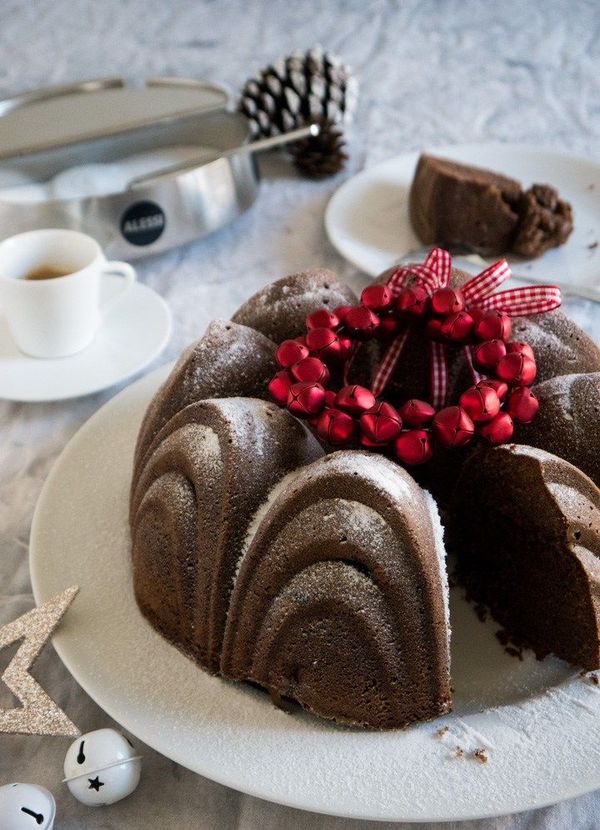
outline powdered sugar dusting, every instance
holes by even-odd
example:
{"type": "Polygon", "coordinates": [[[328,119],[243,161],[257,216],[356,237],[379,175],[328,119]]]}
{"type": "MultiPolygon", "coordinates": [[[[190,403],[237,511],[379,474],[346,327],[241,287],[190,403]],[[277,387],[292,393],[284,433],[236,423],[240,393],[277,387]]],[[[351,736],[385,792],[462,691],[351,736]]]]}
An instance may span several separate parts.
{"type": "Polygon", "coordinates": [[[242,547],[242,551],[236,566],[234,576],[234,584],[237,579],[243,560],[258,529],[263,520],[273,506],[282,494],[297,477],[300,471],[298,469],[290,472],[283,477],[271,490],[268,495],[266,500],[259,506],[248,526],[248,529],[242,547]]]}
{"type": "Polygon", "coordinates": [[[418,486],[403,468],[381,456],[375,457],[368,453],[357,451],[340,451],[327,456],[322,463],[323,467],[314,467],[314,472],[318,475],[324,475],[329,474],[333,471],[358,475],[371,481],[378,489],[386,491],[389,495],[400,502],[405,503],[412,495],[414,488],[418,486]]]}
{"type": "Polygon", "coordinates": [[[166,437],[154,454],[153,461],[179,446],[184,446],[193,466],[198,469],[207,472],[212,477],[219,475],[222,467],[221,453],[218,435],[209,427],[194,422],[181,427],[166,437]]]}
{"type": "Polygon", "coordinates": [[[234,365],[242,378],[244,374],[244,369],[249,357],[254,364],[262,352],[264,361],[273,356],[275,347],[257,331],[228,321],[214,320],[209,325],[203,337],[184,352],[173,373],[177,375],[177,369],[189,363],[182,379],[182,391],[185,400],[196,400],[200,394],[205,395],[208,390],[215,390],[208,393],[215,396],[222,387],[224,373],[229,371],[234,365]],[[201,366],[202,372],[196,371],[196,365],[201,366]]]}
{"type": "Polygon", "coordinates": [[[426,502],[431,520],[435,549],[437,557],[444,602],[444,613],[448,634],[448,647],[450,643],[451,630],[450,623],[449,598],[449,585],[446,558],[446,551],[444,543],[444,531],[442,526],[438,508],[434,499],[428,491],[424,491],[426,502]]]}
{"type": "Polygon", "coordinates": [[[543,462],[553,461],[554,456],[544,450],[526,445],[510,445],[511,451],[516,455],[527,456],[543,462]]]}

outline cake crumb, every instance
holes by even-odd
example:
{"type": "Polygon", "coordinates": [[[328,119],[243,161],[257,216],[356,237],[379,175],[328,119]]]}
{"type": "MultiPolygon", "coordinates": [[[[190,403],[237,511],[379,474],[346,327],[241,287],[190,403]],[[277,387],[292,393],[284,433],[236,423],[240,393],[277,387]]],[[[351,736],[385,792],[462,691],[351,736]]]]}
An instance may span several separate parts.
{"type": "Polygon", "coordinates": [[[449,731],[449,727],[447,726],[443,726],[436,730],[435,736],[439,739],[441,739],[447,735],[449,731]]]}
{"type": "Polygon", "coordinates": [[[597,248],[599,244],[599,242],[598,241],[594,241],[593,243],[587,245],[587,247],[589,250],[593,250],[597,248]]]}
{"type": "Polygon", "coordinates": [[[512,656],[516,657],[521,661],[523,661],[523,653],[522,649],[518,649],[512,646],[506,646],[505,649],[506,653],[512,656]]]}
{"type": "Polygon", "coordinates": [[[591,672],[587,672],[583,670],[578,674],[581,678],[590,682],[594,685],[600,686],[600,677],[597,673],[591,672]]]}
{"type": "Polygon", "coordinates": [[[518,658],[521,662],[525,658],[523,657],[525,645],[522,643],[516,642],[509,632],[504,629],[499,629],[495,635],[497,639],[503,647],[505,652],[511,656],[518,658]]]}
{"type": "Polygon", "coordinates": [[[481,622],[486,622],[488,615],[488,609],[484,604],[480,603],[474,603],[474,609],[476,614],[478,618],[481,622]]]}
{"type": "Polygon", "coordinates": [[[481,764],[486,764],[489,759],[487,752],[484,748],[477,748],[473,753],[474,758],[481,764]]]}
{"type": "Polygon", "coordinates": [[[452,752],[450,757],[457,758],[463,758],[464,756],[464,751],[460,746],[456,746],[452,752]]]}

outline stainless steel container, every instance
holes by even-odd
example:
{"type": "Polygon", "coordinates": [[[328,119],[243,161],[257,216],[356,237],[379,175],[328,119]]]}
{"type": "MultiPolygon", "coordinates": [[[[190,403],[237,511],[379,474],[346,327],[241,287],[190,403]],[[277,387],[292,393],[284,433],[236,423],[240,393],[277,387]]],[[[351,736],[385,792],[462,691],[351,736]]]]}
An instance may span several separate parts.
{"type": "Polygon", "coordinates": [[[258,195],[258,172],[252,152],[236,152],[249,138],[248,122],[241,114],[226,110],[228,94],[216,85],[179,79],[151,79],[142,87],[127,86],[121,78],[110,78],[33,92],[0,102],[0,181],[3,173],[45,181],[74,166],[90,163],[114,162],[132,154],[180,145],[215,148],[215,154],[191,169],[179,170],[108,195],[94,196],[23,204],[0,199],[0,238],[33,228],[58,227],[79,229],[97,238],[110,258],[132,259],[155,253],[198,239],[228,224],[250,206],[258,195]]]}

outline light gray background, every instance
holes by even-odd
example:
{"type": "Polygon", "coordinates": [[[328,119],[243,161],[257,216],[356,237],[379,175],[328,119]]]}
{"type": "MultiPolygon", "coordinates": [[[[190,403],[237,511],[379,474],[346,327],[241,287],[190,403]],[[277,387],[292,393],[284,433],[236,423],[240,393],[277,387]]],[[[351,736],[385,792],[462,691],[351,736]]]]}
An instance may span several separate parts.
{"type": "MultiPolygon", "coordinates": [[[[600,6],[596,2],[545,0],[403,2],[324,0],[317,2],[119,0],[2,2],[0,6],[0,95],[39,86],[113,74],[140,78],[168,74],[210,79],[238,89],[249,74],[281,54],[319,42],[351,62],[361,81],[360,107],[352,139],[349,172],[421,146],[480,140],[523,141],[600,157],[600,6]]],[[[348,174],[322,183],[300,181],[281,160],[270,159],[263,166],[266,176],[257,205],[231,228],[210,239],[140,264],[139,277],[169,300],[175,318],[172,341],[160,361],[173,358],[215,315],[229,316],[248,295],[268,281],[315,264],[325,264],[353,282],[359,278],[327,243],[322,222],[326,201],[348,174]]],[[[0,736],[0,782],[35,781],[52,789],[58,799],[57,829],[200,828],[258,830],[350,830],[374,825],[312,815],[259,801],[200,778],[144,747],[144,777],[135,795],[121,804],[95,811],[76,803],[59,782],[68,739],[0,736]]],[[[27,564],[28,535],[35,502],[55,458],[80,425],[119,389],[68,403],[23,406],[0,401],[0,625],[12,620],[32,606],[27,564]]],[[[592,794],[554,807],[513,817],[449,826],[465,828],[542,828],[584,830],[600,827],[600,796],[592,794]]],[[[83,731],[97,728],[110,722],[72,680],[50,647],[41,657],[33,673],[83,731]]],[[[588,330],[592,330],[592,310],[585,303],[569,309],[588,330]]],[[[5,689],[0,691],[0,705],[12,705],[5,689]]],[[[0,653],[1,670],[15,649],[0,653]]]]}

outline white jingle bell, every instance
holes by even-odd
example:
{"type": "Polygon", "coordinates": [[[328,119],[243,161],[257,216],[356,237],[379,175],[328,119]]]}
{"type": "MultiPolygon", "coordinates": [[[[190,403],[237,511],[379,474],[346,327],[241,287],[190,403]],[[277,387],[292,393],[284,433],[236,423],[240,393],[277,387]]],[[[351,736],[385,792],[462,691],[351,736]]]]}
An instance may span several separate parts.
{"type": "Polygon", "coordinates": [[[0,787],[0,830],[52,830],[55,818],[55,801],[51,793],[41,786],[30,784],[13,783],[0,787]]]}
{"type": "Polygon", "coordinates": [[[65,782],[73,796],[83,803],[90,806],[99,806],[112,804],[130,795],[136,788],[139,782],[141,771],[141,756],[137,755],[133,746],[125,736],[110,728],[103,728],[83,735],[72,744],[66,754],[64,765],[65,782]]]}

